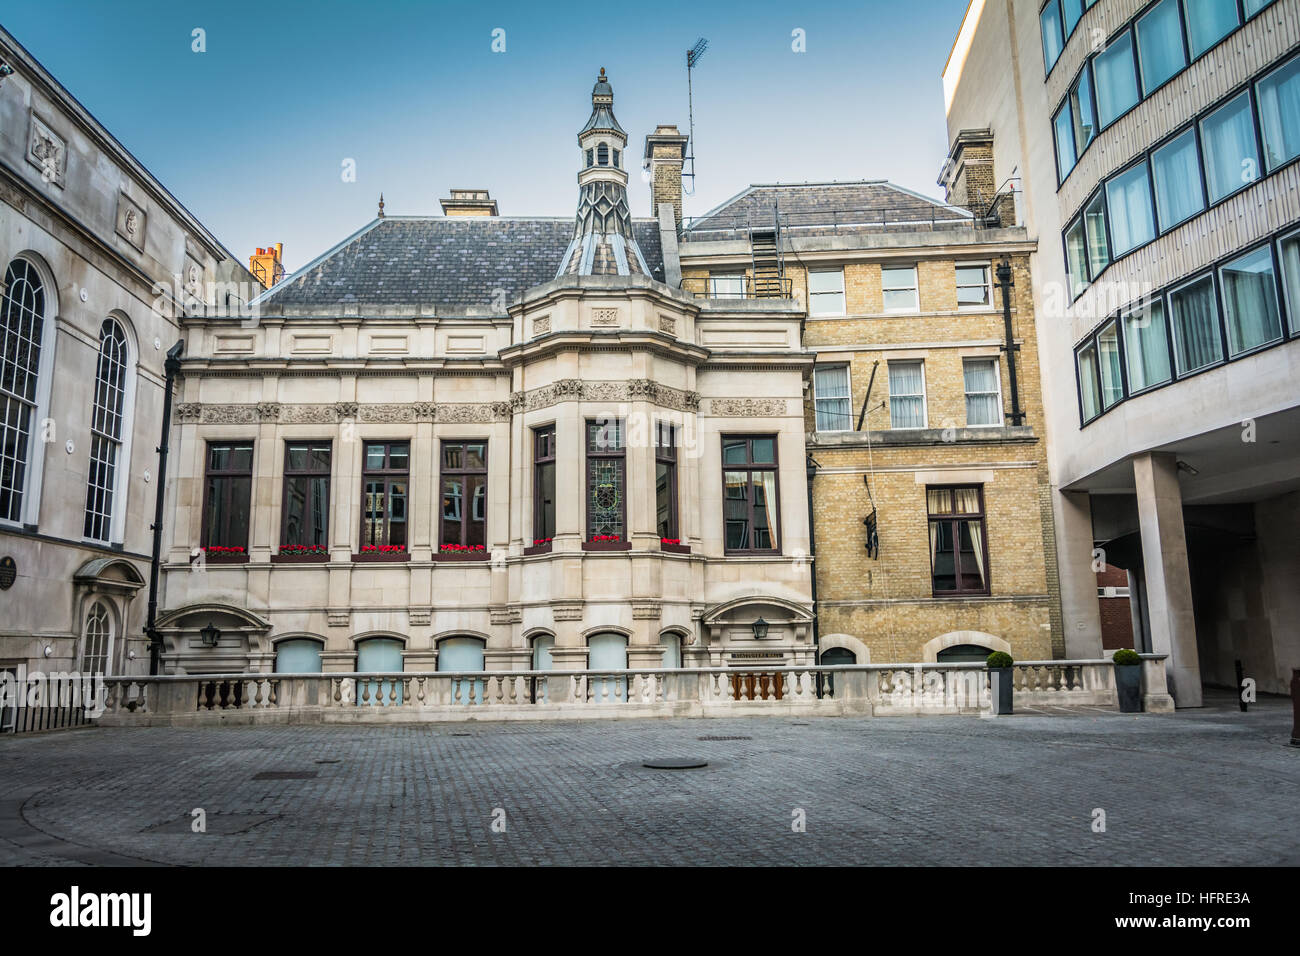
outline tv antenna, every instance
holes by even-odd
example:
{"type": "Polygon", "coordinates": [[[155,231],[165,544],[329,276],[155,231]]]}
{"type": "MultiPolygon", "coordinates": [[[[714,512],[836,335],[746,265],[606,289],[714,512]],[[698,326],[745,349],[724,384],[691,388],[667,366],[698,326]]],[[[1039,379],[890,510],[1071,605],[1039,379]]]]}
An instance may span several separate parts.
{"type": "Polygon", "coordinates": [[[701,37],[692,48],[686,52],[686,60],[688,76],[688,96],[689,136],[688,143],[689,155],[684,158],[690,162],[690,173],[683,172],[683,180],[689,179],[691,188],[689,190],[683,187],[683,192],[688,195],[694,194],[695,165],[694,148],[693,104],[692,71],[698,61],[704,54],[708,47],[708,39],[701,37]]]}

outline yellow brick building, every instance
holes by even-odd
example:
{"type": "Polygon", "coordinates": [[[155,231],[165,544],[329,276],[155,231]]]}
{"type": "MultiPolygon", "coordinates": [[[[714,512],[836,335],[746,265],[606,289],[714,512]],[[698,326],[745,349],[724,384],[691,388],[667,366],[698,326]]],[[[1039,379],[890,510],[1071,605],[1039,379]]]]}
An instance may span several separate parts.
{"type": "Polygon", "coordinates": [[[684,288],[707,298],[789,296],[804,305],[803,349],[817,355],[804,395],[813,523],[817,642],[826,663],[970,660],[1000,648],[1020,660],[1061,658],[1063,646],[1029,259],[1033,244],[1016,222],[1015,196],[973,190],[972,209],[948,206],[884,182],[754,186],[702,217],[685,222],[679,246],[684,288]],[[1012,357],[1009,362],[999,265],[1009,266],[1012,357]]]}

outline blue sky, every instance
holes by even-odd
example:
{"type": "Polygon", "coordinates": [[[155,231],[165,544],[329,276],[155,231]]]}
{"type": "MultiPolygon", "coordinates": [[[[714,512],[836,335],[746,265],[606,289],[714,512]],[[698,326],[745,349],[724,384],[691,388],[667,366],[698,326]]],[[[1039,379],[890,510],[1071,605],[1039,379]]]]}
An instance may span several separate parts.
{"type": "MultiPolygon", "coordinates": [[[[753,182],[880,178],[938,197],[935,181],[946,151],[941,75],[967,0],[890,2],[604,3],[494,3],[427,0],[183,3],[169,0],[8,0],[0,22],[237,255],[245,258],[255,246],[284,242],[287,267],[299,267],[373,218],[381,190],[388,214],[433,215],[452,186],[489,188],[503,215],[571,215],[576,204],[577,132],[589,114],[591,85],[603,65],[615,88],[615,111],[638,158],[646,135],[659,122],[688,126],[684,51],[703,35],[711,43],[695,72],[697,191],[686,200],[686,215],[701,214],[753,182]],[[193,29],[206,30],[206,53],[191,51],[193,29]],[[806,53],[792,53],[792,30],[806,31],[806,53]],[[345,160],[355,160],[356,182],[344,182],[341,171],[345,160]],[[495,28],[505,30],[505,53],[491,51],[495,28]]],[[[629,192],[635,216],[649,214],[649,189],[634,172],[629,192]]]]}

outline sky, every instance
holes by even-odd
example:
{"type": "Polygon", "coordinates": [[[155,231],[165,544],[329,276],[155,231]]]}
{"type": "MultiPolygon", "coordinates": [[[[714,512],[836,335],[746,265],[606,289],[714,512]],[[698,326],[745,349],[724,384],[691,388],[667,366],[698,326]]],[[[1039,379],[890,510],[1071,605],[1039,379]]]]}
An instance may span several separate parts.
{"type": "MultiPolygon", "coordinates": [[[[615,91],[614,109],[639,165],[644,136],[661,123],[689,124],[685,51],[703,36],[710,44],[694,71],[696,185],[685,201],[686,216],[702,214],[752,183],[884,179],[942,199],[936,178],[947,151],[941,76],[967,0],[751,2],[450,2],[419,0],[194,3],[189,0],[5,0],[0,22],[244,263],[255,247],[283,242],[286,268],[296,270],[373,219],[381,191],[389,215],[435,215],[452,187],[488,188],[503,215],[572,215],[576,206],[577,134],[590,112],[590,88],[604,66],[615,91]],[[194,30],[202,30],[204,52],[195,52],[194,30]],[[794,52],[796,30],[802,31],[804,52],[794,52]]],[[[649,190],[634,167],[628,193],[634,216],[650,215],[649,190]]]]}

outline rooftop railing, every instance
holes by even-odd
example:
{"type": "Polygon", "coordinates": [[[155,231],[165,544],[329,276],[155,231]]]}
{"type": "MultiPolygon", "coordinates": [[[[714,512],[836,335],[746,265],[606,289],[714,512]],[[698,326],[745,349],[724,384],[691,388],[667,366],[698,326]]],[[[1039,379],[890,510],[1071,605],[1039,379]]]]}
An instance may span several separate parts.
{"type": "MultiPolygon", "coordinates": [[[[997,227],[999,223],[994,216],[977,216],[964,207],[936,204],[927,209],[835,209],[791,212],[783,209],[780,213],[780,224],[788,239],[811,235],[827,235],[916,230],[933,231],[997,227]]],[[[750,229],[758,230],[775,228],[772,215],[737,214],[700,217],[688,217],[683,220],[683,241],[718,241],[748,239],[750,229]]]]}

